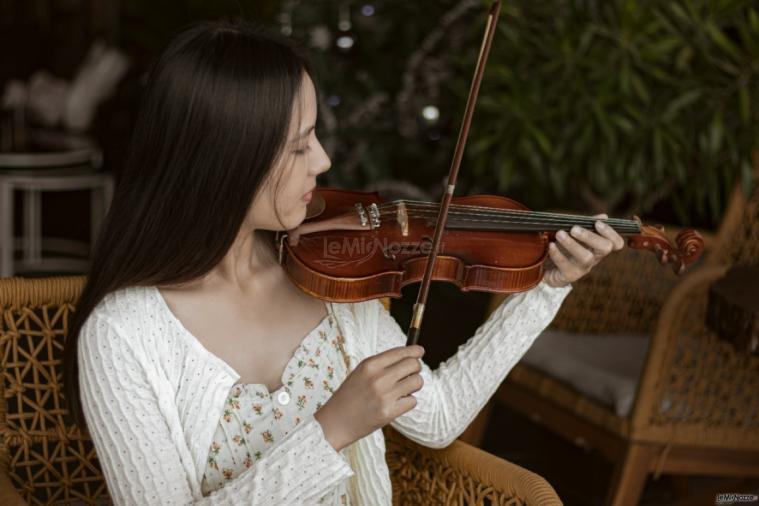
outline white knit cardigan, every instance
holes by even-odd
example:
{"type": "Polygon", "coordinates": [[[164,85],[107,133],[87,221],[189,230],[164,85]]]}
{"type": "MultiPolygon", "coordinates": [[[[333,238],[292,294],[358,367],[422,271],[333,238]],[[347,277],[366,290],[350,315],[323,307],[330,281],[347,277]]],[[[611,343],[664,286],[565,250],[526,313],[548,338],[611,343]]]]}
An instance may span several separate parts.
{"type": "MultiPolygon", "coordinates": [[[[311,414],[253,465],[218,490],[204,498],[200,486],[213,433],[221,415],[229,390],[240,375],[220,358],[207,350],[173,315],[156,287],[141,286],[120,289],[107,295],[88,318],[81,332],[78,348],[80,388],[85,416],[112,499],[118,505],[187,504],[226,504],[273,505],[315,504],[317,498],[348,477],[356,505],[391,505],[391,487],[381,428],[352,444],[349,461],[329,444],[319,423],[311,414]]],[[[394,428],[419,444],[435,448],[446,447],[466,429],[512,368],[552,319],[572,286],[554,289],[542,282],[536,288],[510,296],[457,352],[433,372],[422,361],[424,386],[416,393],[417,407],[390,422],[394,428]]],[[[393,347],[406,345],[406,334],[377,299],[364,302],[333,305],[345,339],[345,348],[353,368],[363,359],[393,347]]]]}

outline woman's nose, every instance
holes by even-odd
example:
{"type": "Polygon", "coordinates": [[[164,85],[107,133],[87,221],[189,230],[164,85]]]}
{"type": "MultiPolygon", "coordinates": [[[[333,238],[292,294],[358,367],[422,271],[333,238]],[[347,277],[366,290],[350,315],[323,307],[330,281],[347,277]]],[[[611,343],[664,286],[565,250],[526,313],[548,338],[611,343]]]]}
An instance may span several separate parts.
{"type": "Polygon", "coordinates": [[[322,168],[319,171],[319,173],[322,173],[328,171],[331,167],[331,160],[328,158],[326,158],[326,163],[324,163],[322,168]]]}
{"type": "Polygon", "coordinates": [[[330,169],[331,165],[331,161],[329,157],[323,149],[321,149],[321,156],[316,165],[317,171],[315,173],[320,174],[330,169]]]}

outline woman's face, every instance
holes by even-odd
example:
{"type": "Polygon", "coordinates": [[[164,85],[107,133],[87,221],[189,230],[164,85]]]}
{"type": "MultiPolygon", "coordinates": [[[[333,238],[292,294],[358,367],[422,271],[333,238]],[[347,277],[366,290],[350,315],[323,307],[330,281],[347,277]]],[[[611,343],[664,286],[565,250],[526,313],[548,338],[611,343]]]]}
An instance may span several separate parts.
{"type": "Polygon", "coordinates": [[[308,75],[304,74],[301,85],[300,96],[295,100],[289,132],[281,156],[252,205],[247,221],[252,224],[254,229],[282,230],[282,226],[278,220],[274,208],[275,204],[286,231],[296,228],[305,218],[308,201],[306,194],[315,187],[317,175],[326,171],[331,167],[331,162],[315,134],[315,127],[317,116],[317,99],[314,84],[308,75]]]}

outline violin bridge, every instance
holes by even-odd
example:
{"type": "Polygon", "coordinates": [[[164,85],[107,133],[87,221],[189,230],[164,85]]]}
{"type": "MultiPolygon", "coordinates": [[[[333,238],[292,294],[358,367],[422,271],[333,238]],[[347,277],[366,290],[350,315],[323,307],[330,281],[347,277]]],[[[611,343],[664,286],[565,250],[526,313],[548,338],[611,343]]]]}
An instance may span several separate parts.
{"type": "Polygon", "coordinates": [[[408,228],[408,216],[406,207],[404,201],[399,201],[397,205],[397,210],[396,217],[397,221],[401,228],[402,237],[408,236],[409,233],[408,228]]]}

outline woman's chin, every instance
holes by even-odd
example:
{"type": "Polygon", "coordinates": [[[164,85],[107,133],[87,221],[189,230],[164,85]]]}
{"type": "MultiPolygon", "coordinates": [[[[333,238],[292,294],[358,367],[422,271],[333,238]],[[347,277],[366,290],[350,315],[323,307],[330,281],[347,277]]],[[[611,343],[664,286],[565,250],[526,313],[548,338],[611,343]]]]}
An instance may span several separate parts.
{"type": "Polygon", "coordinates": [[[287,229],[290,230],[296,228],[302,224],[305,220],[307,214],[305,206],[296,213],[293,213],[293,219],[289,220],[285,222],[293,225],[287,229]]]}

